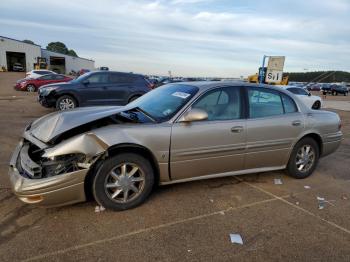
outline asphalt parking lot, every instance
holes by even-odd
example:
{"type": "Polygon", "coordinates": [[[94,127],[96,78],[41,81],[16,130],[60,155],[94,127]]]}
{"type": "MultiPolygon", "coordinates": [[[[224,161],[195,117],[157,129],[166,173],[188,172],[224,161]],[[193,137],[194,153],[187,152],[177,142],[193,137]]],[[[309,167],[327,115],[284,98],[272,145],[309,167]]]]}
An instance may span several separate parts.
{"type": "Polygon", "coordinates": [[[0,73],[0,199],[1,203],[0,216],[0,261],[186,261],[350,261],[350,112],[347,108],[350,98],[326,96],[327,110],[337,111],[342,118],[344,138],[341,146],[336,153],[321,159],[318,167],[312,176],[303,180],[296,180],[288,177],[282,172],[273,172],[201,181],[162,187],[156,190],[145,204],[135,209],[122,212],[95,212],[96,202],[88,202],[66,207],[45,209],[23,204],[10,191],[7,176],[7,165],[14,148],[19,139],[25,125],[34,119],[52,111],[40,106],[36,101],[36,94],[13,91],[12,84],[22,76],[18,73],[0,73]],[[229,237],[229,233],[239,233],[243,239],[243,245],[231,244],[229,237]],[[324,209],[318,209],[317,196],[327,199],[324,209]],[[281,178],[283,185],[274,185],[274,178],[281,178]]]}

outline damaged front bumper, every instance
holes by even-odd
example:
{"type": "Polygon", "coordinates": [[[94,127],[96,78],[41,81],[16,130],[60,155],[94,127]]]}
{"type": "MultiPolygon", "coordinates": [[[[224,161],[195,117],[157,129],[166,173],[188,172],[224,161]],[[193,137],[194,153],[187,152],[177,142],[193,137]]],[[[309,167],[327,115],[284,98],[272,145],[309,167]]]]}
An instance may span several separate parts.
{"type": "Polygon", "coordinates": [[[22,140],[16,148],[15,152],[13,154],[10,162],[9,173],[8,173],[13,191],[22,202],[48,207],[59,206],[85,201],[86,197],[84,187],[84,182],[88,169],[82,169],[72,172],[44,178],[36,179],[31,178],[27,173],[34,172],[38,168],[37,164],[31,160],[26,149],[26,144],[22,140]]]}

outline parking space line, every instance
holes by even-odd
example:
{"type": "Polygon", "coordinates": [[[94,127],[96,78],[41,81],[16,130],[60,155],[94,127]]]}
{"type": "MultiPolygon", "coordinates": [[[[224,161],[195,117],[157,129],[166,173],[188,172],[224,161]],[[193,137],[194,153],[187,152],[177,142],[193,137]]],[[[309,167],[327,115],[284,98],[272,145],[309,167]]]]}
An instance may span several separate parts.
{"type": "Polygon", "coordinates": [[[307,214],[317,218],[331,226],[332,226],[346,233],[350,234],[350,230],[339,225],[333,222],[323,218],[320,216],[314,213],[288,201],[283,198],[276,195],[257,186],[245,181],[240,178],[236,177],[233,178],[236,179],[243,183],[247,184],[247,185],[260,191],[270,196],[276,198],[274,199],[279,200],[293,207],[302,211],[307,214]]]}
{"type": "Polygon", "coordinates": [[[279,199],[273,198],[268,199],[252,203],[236,207],[232,207],[214,212],[192,217],[172,222],[158,225],[134,231],[121,235],[109,238],[102,239],[86,243],[85,244],[75,245],[71,247],[51,252],[46,253],[36,256],[35,256],[22,260],[23,262],[32,261],[43,259],[53,256],[60,255],[73,251],[109,242],[125,238],[139,234],[165,228],[179,224],[185,223],[206,218],[217,215],[222,215],[222,212],[228,212],[259,205],[271,202],[278,200],[279,199]]]}

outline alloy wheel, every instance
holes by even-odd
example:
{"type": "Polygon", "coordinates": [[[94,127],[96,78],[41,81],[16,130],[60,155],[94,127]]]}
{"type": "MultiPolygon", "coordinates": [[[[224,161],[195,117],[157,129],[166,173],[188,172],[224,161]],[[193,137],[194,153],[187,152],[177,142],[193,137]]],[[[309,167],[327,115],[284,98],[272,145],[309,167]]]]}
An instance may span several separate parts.
{"type": "Polygon", "coordinates": [[[73,100],[69,98],[64,98],[64,100],[63,98],[61,102],[60,100],[59,106],[60,110],[66,110],[75,108],[75,105],[73,100]]]}
{"type": "Polygon", "coordinates": [[[105,192],[110,199],[115,202],[124,204],[129,202],[133,200],[139,196],[142,192],[144,188],[145,184],[145,177],[144,173],[138,165],[131,163],[122,163],[109,172],[109,173],[106,177],[104,185],[105,192]]]}
{"type": "Polygon", "coordinates": [[[315,153],[313,147],[310,145],[307,144],[300,147],[296,156],[296,165],[297,169],[301,172],[308,172],[312,167],[315,161],[315,153]]]}
{"type": "Polygon", "coordinates": [[[35,92],[35,87],[32,85],[28,85],[27,87],[27,91],[30,92],[35,92]]]}

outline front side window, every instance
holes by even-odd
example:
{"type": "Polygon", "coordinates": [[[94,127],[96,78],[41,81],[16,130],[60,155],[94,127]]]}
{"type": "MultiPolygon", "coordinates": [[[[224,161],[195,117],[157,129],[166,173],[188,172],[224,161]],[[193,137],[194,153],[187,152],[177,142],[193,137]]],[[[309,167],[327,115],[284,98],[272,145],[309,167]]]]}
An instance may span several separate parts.
{"type": "Polygon", "coordinates": [[[94,74],[87,78],[87,80],[88,80],[90,84],[97,84],[108,83],[108,74],[104,74],[98,73],[100,74],[94,74]]]}
{"type": "Polygon", "coordinates": [[[50,80],[54,79],[52,74],[48,74],[50,75],[45,75],[39,78],[41,80],[50,80]]]}
{"type": "Polygon", "coordinates": [[[240,89],[236,87],[226,87],[222,88],[219,88],[212,91],[209,91],[197,100],[191,108],[196,108],[201,109],[207,112],[209,121],[222,120],[230,120],[239,119],[241,116],[240,90],[240,89]]]}
{"type": "Polygon", "coordinates": [[[271,90],[248,89],[249,106],[249,110],[250,118],[257,118],[266,117],[284,114],[283,104],[280,96],[278,92],[275,92],[271,90]]]}

